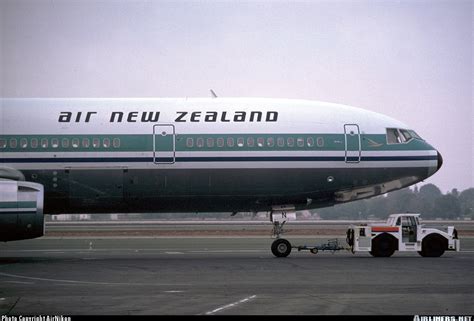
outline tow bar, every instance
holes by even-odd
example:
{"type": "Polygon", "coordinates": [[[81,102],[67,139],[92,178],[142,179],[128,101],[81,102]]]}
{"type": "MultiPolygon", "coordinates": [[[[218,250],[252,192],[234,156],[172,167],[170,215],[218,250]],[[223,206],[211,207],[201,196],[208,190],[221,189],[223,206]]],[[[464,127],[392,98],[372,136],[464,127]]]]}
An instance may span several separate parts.
{"type": "Polygon", "coordinates": [[[302,246],[293,246],[291,247],[299,250],[297,251],[308,250],[313,254],[317,254],[320,251],[329,251],[333,253],[333,255],[336,251],[343,250],[349,250],[349,249],[340,245],[338,239],[331,239],[327,241],[329,242],[323,244],[311,246],[304,245],[302,246]]]}

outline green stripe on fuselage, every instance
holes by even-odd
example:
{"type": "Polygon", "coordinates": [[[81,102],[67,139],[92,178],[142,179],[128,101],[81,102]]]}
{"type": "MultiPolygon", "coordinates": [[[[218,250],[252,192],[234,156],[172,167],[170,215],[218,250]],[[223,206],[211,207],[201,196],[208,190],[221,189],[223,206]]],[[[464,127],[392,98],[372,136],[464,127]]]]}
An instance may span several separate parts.
{"type": "Polygon", "coordinates": [[[36,208],[36,202],[21,201],[19,202],[0,202],[0,209],[6,209],[25,208],[36,208]]]}
{"type": "MultiPolygon", "coordinates": [[[[344,134],[177,134],[175,146],[177,151],[274,151],[345,151],[345,139],[344,134]],[[220,138],[224,139],[224,146],[218,146],[216,141],[220,138]],[[203,138],[203,146],[199,148],[197,143],[199,138],[203,138]],[[187,145],[187,139],[193,139],[193,148],[187,145]],[[253,138],[254,146],[248,146],[248,138],[253,138]],[[208,139],[213,139],[213,146],[209,147],[207,143],[208,139]],[[260,147],[258,142],[259,138],[263,138],[264,144],[260,147]],[[233,139],[233,147],[227,144],[228,139],[233,139]],[[293,146],[288,146],[288,139],[293,139],[293,146]],[[284,140],[283,146],[278,144],[279,138],[284,140]],[[238,139],[243,139],[243,145],[238,144],[238,139]],[[268,138],[273,139],[273,143],[269,144],[268,138]],[[308,144],[308,138],[312,140],[312,144],[308,144]],[[299,139],[303,141],[302,145],[298,143],[299,139]]],[[[0,152],[31,152],[35,153],[46,152],[142,152],[153,151],[153,134],[147,135],[0,135],[0,152]],[[17,143],[16,148],[12,148],[10,142],[14,138],[17,143]],[[68,140],[68,148],[62,145],[62,140],[68,140]],[[36,140],[38,147],[32,148],[32,140],[36,140]],[[73,147],[73,139],[79,142],[78,147],[73,147]],[[60,144],[56,147],[52,147],[54,139],[60,144]],[[98,139],[100,144],[94,147],[93,142],[98,139]],[[47,140],[47,147],[42,146],[43,140],[47,140]],[[114,140],[119,141],[119,145],[114,147],[114,140]],[[84,147],[83,141],[88,141],[88,147],[84,147]],[[108,140],[108,146],[104,146],[104,139],[108,140]],[[24,148],[22,142],[26,142],[24,148]]],[[[433,150],[431,146],[422,140],[412,139],[409,143],[397,144],[387,144],[385,134],[361,134],[361,150],[366,151],[392,151],[415,150],[433,150]]]]}

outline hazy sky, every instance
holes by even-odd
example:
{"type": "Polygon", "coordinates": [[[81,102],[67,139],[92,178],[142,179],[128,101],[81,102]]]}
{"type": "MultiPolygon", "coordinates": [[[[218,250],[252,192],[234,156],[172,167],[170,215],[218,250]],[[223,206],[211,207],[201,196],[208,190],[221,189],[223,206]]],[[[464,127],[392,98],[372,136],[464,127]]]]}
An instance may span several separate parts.
{"type": "Polygon", "coordinates": [[[444,158],[444,167],[426,182],[436,183],[445,192],[453,188],[463,189],[474,186],[473,37],[473,1],[233,1],[36,1],[0,0],[0,94],[4,97],[160,97],[209,96],[209,89],[213,88],[219,96],[240,97],[244,96],[309,99],[349,104],[385,114],[407,123],[441,152],[444,158]]]}

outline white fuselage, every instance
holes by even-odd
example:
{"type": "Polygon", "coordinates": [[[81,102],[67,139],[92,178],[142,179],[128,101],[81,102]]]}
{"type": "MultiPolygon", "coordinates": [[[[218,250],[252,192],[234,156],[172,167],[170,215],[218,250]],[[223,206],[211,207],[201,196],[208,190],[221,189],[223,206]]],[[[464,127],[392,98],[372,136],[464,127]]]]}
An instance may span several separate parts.
{"type": "Polygon", "coordinates": [[[398,136],[410,129],[403,123],[380,114],[349,106],[300,100],[240,98],[192,99],[118,99],[5,99],[0,102],[0,179],[23,179],[45,185],[45,208],[55,212],[71,212],[120,210],[129,211],[136,209],[153,211],[248,210],[268,209],[275,205],[291,203],[298,208],[310,208],[373,196],[413,184],[433,174],[440,166],[440,157],[435,149],[415,135],[397,142],[390,142],[387,130],[395,130],[398,136]],[[55,206],[54,201],[63,202],[61,206],[55,206]],[[149,207],[136,205],[146,203],[149,207]],[[116,205],[109,208],[106,203],[116,205]]]}

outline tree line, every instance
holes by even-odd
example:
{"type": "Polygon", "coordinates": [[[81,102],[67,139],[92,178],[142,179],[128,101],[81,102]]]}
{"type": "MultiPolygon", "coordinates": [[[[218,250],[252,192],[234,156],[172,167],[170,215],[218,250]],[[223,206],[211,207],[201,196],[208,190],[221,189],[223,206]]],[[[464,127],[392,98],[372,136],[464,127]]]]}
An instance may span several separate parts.
{"type": "Polygon", "coordinates": [[[435,184],[428,184],[418,188],[416,185],[414,189],[406,188],[383,195],[369,199],[347,203],[328,208],[318,209],[314,211],[323,219],[347,219],[351,220],[364,219],[385,219],[389,214],[398,213],[420,213],[423,219],[474,219],[474,188],[470,188],[460,192],[456,188],[444,195],[435,184]]]}

